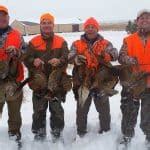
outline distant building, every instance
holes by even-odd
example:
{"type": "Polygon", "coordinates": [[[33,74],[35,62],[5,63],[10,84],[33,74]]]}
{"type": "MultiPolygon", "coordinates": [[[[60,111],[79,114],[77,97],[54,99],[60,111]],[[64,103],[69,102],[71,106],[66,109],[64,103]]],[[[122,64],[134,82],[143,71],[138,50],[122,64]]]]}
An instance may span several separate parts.
{"type": "MultiPolygon", "coordinates": [[[[22,21],[14,20],[11,25],[14,28],[21,32],[22,35],[32,35],[39,34],[40,32],[40,27],[39,23],[32,22],[26,21],[22,21]]],[[[81,32],[83,31],[82,24],[83,23],[69,23],[67,24],[56,24],[54,30],[57,33],[74,32],[81,32]]],[[[122,22],[118,23],[102,23],[101,26],[101,30],[105,30],[120,31],[125,30],[126,26],[127,26],[127,22],[122,22]]]]}
{"type": "Polygon", "coordinates": [[[78,32],[82,31],[81,26],[82,25],[76,24],[56,24],[55,27],[55,32],[61,33],[62,32],[78,32]]]}
{"type": "Polygon", "coordinates": [[[23,34],[21,35],[33,35],[41,33],[40,32],[40,28],[38,23],[31,22],[27,21],[22,21],[14,20],[11,25],[12,27],[18,30],[23,34]]]}
{"type": "MultiPolygon", "coordinates": [[[[22,21],[14,20],[11,25],[14,28],[21,32],[22,35],[32,35],[39,34],[40,32],[40,25],[37,23],[26,21],[22,21]]],[[[54,31],[59,33],[64,32],[79,32],[83,29],[81,29],[81,25],[79,24],[56,24],[54,30],[54,31]]]]}
{"type": "Polygon", "coordinates": [[[118,22],[110,23],[112,22],[108,23],[102,23],[101,25],[101,29],[105,31],[110,31],[108,30],[117,31],[125,31],[127,24],[127,22],[118,22]]]}

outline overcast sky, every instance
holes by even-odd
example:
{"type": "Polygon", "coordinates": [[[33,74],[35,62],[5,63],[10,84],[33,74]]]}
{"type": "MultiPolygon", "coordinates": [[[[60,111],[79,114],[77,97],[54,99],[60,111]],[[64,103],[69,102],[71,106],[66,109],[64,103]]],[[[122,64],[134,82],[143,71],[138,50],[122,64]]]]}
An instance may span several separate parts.
{"type": "Polygon", "coordinates": [[[51,12],[56,18],[56,22],[57,22],[68,20],[78,20],[79,17],[83,20],[91,16],[95,17],[101,21],[108,21],[127,20],[136,18],[137,12],[142,9],[150,9],[150,0],[0,0],[0,4],[6,5],[9,9],[11,20],[17,19],[19,20],[23,20],[34,21],[38,22],[39,20],[40,15],[45,12],[51,12]]]}

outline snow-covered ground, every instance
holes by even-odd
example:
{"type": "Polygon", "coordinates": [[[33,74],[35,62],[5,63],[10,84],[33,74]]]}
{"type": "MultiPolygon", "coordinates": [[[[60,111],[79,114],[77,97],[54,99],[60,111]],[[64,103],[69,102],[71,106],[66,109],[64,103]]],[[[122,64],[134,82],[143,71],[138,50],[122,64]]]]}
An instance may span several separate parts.
{"type": "MultiPolygon", "coordinates": [[[[50,142],[51,137],[50,135],[49,122],[49,118],[50,114],[47,111],[47,132],[48,134],[46,142],[38,143],[33,141],[33,134],[31,133],[32,113],[32,93],[30,89],[26,86],[24,89],[24,100],[21,111],[22,113],[23,124],[22,127],[22,136],[23,146],[22,150],[51,150],[49,149],[56,150],[116,150],[117,141],[120,136],[120,125],[121,121],[120,102],[120,96],[119,94],[110,98],[111,116],[112,119],[111,124],[111,131],[102,135],[98,134],[99,126],[98,113],[97,113],[93,104],[90,110],[88,120],[88,133],[85,137],[81,139],[78,136],[75,142],[74,139],[76,136],[76,126],[75,122],[76,118],[76,103],[73,97],[73,93],[71,91],[67,96],[67,100],[65,104],[63,104],[65,112],[65,128],[63,133],[64,143],[63,145],[61,142],[55,144],[50,142]]],[[[16,150],[16,144],[14,141],[10,141],[7,134],[7,121],[8,117],[7,113],[6,104],[4,110],[2,117],[0,121],[0,150],[16,150]]],[[[140,117],[138,119],[138,123],[136,127],[136,133],[129,150],[144,150],[144,136],[139,127],[139,123],[140,117]]],[[[124,32],[102,32],[102,34],[105,38],[109,40],[119,49],[122,43],[123,37],[127,34],[124,32]]],[[[63,33],[59,35],[62,35],[68,42],[69,48],[73,41],[79,38],[82,33],[63,33]]],[[[115,88],[120,91],[121,89],[120,84],[115,88]]],[[[25,37],[26,42],[33,37],[25,37]]]]}

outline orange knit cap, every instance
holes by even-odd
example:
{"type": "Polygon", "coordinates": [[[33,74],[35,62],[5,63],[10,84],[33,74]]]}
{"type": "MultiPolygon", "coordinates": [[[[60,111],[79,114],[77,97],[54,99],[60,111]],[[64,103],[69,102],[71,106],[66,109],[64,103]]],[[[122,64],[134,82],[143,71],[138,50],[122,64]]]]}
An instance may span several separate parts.
{"type": "Polygon", "coordinates": [[[93,25],[99,32],[100,28],[100,25],[96,19],[92,17],[90,17],[90,18],[86,20],[83,26],[84,30],[88,25],[93,25]]]}
{"type": "Polygon", "coordinates": [[[49,13],[47,13],[43,14],[40,18],[40,22],[42,22],[44,20],[48,20],[54,23],[54,16],[49,13]]]}
{"type": "Polygon", "coordinates": [[[8,10],[5,6],[1,5],[0,6],[0,11],[2,11],[6,13],[7,14],[8,14],[8,10]]]}

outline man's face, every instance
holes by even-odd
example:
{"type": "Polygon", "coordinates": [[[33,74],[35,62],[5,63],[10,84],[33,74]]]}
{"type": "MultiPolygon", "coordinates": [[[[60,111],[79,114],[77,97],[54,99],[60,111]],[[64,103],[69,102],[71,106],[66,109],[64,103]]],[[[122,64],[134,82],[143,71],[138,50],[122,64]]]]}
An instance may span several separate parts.
{"type": "Polygon", "coordinates": [[[54,31],[54,23],[48,20],[43,20],[40,24],[41,30],[43,34],[44,32],[44,34],[48,35],[54,31]]]}
{"type": "Polygon", "coordinates": [[[6,13],[1,11],[0,14],[0,29],[3,29],[7,27],[9,23],[9,17],[7,13],[6,15],[6,13]]]}
{"type": "Polygon", "coordinates": [[[142,15],[136,20],[138,21],[136,21],[138,28],[139,28],[147,30],[145,31],[150,31],[150,13],[146,13],[142,15]]]}
{"type": "Polygon", "coordinates": [[[98,31],[96,27],[92,25],[88,25],[85,29],[85,33],[89,40],[90,39],[95,39],[97,35],[98,31]]]}

